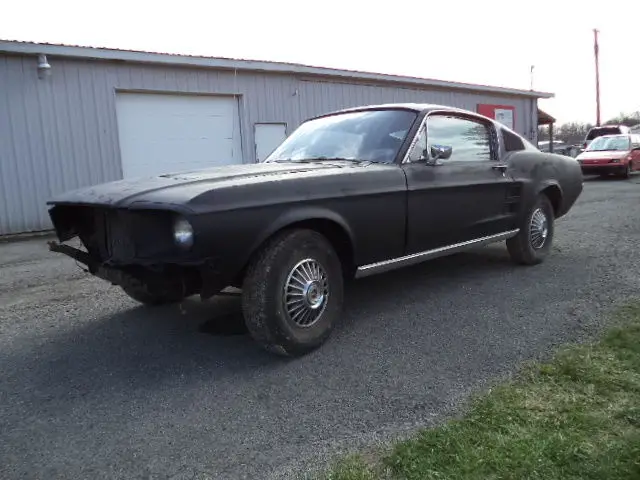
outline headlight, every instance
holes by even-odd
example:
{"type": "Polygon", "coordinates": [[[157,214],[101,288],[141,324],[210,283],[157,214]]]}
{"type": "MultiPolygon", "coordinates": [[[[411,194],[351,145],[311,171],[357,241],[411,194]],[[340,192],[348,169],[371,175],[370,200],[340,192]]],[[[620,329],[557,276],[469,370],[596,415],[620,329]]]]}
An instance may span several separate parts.
{"type": "Polygon", "coordinates": [[[173,234],[174,242],[179,246],[186,249],[190,248],[193,244],[194,238],[193,229],[190,223],[186,219],[182,218],[179,218],[175,220],[173,227],[173,234]]]}

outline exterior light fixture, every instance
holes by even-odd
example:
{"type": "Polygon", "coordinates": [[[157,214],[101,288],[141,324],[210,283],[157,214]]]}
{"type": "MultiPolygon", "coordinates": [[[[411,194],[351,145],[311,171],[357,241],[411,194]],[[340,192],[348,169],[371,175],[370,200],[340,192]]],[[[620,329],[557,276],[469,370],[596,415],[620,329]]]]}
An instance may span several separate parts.
{"type": "Polygon", "coordinates": [[[51,76],[51,65],[48,63],[46,55],[42,54],[38,54],[38,77],[41,79],[51,76]]]}

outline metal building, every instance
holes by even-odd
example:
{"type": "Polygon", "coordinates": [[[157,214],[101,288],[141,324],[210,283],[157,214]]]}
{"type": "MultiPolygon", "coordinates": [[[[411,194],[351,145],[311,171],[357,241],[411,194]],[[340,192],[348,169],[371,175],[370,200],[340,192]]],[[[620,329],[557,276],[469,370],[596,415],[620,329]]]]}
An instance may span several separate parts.
{"type": "Polygon", "coordinates": [[[428,102],[464,108],[498,116],[535,142],[537,130],[537,99],[553,97],[540,92],[278,63],[224,59],[58,45],[0,41],[0,235],[46,230],[50,227],[45,201],[56,193],[80,187],[118,179],[222,164],[260,161],[306,118],[332,110],[365,104],[395,102],[428,102]]]}

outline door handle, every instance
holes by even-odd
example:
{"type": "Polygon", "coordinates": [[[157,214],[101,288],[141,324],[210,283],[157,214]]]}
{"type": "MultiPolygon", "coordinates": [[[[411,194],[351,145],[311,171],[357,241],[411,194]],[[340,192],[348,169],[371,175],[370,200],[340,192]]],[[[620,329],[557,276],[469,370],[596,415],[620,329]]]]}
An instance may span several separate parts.
{"type": "Polygon", "coordinates": [[[508,166],[505,164],[496,164],[498,165],[493,165],[490,167],[494,170],[498,170],[502,172],[502,173],[506,172],[508,166]]]}

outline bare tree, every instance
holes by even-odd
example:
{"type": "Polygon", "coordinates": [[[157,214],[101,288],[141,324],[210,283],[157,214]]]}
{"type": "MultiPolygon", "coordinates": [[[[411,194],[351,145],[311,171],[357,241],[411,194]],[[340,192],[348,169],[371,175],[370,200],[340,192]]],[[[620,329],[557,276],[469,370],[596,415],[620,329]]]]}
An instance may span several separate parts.
{"type": "Polygon", "coordinates": [[[620,124],[628,126],[634,126],[640,124],[640,111],[636,111],[629,114],[622,112],[617,116],[611,119],[606,121],[605,124],[616,124],[620,125],[620,124]]]}
{"type": "MultiPolygon", "coordinates": [[[[560,125],[556,125],[554,129],[554,140],[559,140],[572,145],[581,144],[588,132],[594,126],[590,123],[574,122],[569,122],[560,125]]],[[[617,116],[606,121],[604,125],[620,124],[630,126],[634,126],[640,124],[640,111],[636,111],[631,113],[626,113],[622,112],[617,116]]],[[[538,141],[549,141],[549,130],[548,126],[538,126],[538,141]]]]}

